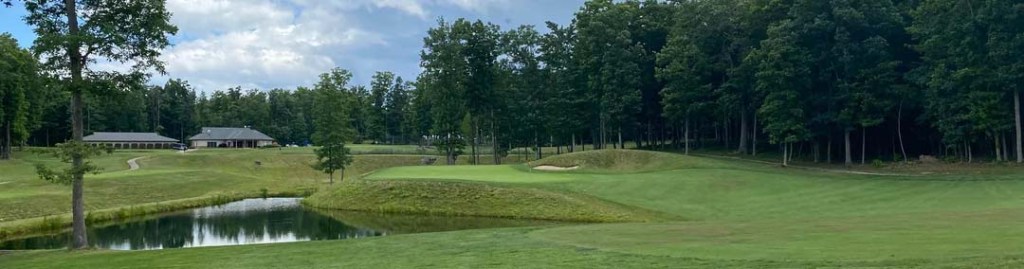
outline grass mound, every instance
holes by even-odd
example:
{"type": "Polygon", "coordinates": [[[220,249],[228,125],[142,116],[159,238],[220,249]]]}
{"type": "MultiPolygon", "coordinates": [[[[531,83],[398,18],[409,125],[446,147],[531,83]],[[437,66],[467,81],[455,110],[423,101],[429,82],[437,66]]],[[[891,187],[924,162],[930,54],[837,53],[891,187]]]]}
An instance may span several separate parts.
{"type": "Polygon", "coordinates": [[[722,168],[723,164],[717,161],[704,158],[696,158],[683,155],[661,152],[637,150],[597,150],[572,153],[553,156],[529,163],[531,167],[545,166],[569,168],[578,166],[578,170],[600,172],[643,172],[695,168],[722,168]]]}
{"type": "Polygon", "coordinates": [[[419,181],[384,181],[356,181],[344,184],[333,190],[318,193],[303,201],[309,205],[318,208],[387,213],[406,213],[434,215],[473,216],[596,222],[646,221],[654,218],[650,215],[639,210],[597,199],[589,196],[522,187],[505,187],[486,184],[474,183],[419,181]]]}

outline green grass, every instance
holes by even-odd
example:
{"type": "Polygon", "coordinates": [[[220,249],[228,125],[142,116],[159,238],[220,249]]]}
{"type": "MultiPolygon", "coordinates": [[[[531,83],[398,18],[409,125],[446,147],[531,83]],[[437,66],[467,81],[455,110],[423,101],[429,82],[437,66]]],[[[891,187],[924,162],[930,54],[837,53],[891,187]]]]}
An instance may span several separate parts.
{"type": "MultiPolygon", "coordinates": [[[[269,195],[295,196],[307,194],[329,186],[327,176],[309,167],[314,158],[310,149],[212,149],[183,153],[167,150],[123,150],[91,160],[104,169],[102,174],[86,176],[85,189],[86,210],[90,213],[91,220],[100,221],[111,219],[123,209],[133,212],[148,213],[206,204],[228,198],[260,197],[265,189],[269,195]],[[136,157],[146,157],[138,161],[142,169],[129,172],[126,160],[136,157]]],[[[0,202],[0,238],[33,232],[47,221],[65,222],[70,211],[70,187],[50,183],[39,179],[34,170],[34,165],[40,163],[55,167],[67,165],[58,162],[48,155],[16,151],[15,160],[0,162],[0,202]]],[[[419,164],[421,156],[415,155],[357,155],[352,165],[346,172],[346,178],[351,179],[368,172],[387,167],[419,164]]]]}
{"type": "MultiPolygon", "coordinates": [[[[373,212],[408,212],[438,215],[480,215],[522,218],[569,219],[618,222],[603,224],[561,224],[533,227],[400,235],[368,239],[152,251],[28,251],[0,256],[0,268],[103,268],[112,266],[159,268],[274,268],[347,267],[396,268],[424,267],[457,268],[829,268],[841,267],[952,268],[1019,268],[1024,266],[1024,248],[1018,238],[1024,227],[1024,168],[999,166],[994,173],[981,168],[913,176],[874,176],[788,168],[735,160],[699,158],[660,153],[625,151],[600,151],[558,156],[524,165],[391,167],[407,161],[415,163],[419,157],[397,162],[395,156],[367,161],[389,163],[361,166],[380,170],[317,193],[306,202],[319,207],[354,209],[373,212]],[[581,170],[558,172],[533,171],[529,166],[540,165],[579,165],[581,170]]],[[[265,156],[264,173],[283,177],[290,174],[285,157],[265,156]]],[[[253,172],[240,167],[217,169],[226,174],[240,176],[253,172]]],[[[182,167],[194,161],[154,157],[152,161],[180,161],[167,166],[182,167]]],[[[213,163],[213,156],[199,163],[213,163]]]]}
{"type": "Polygon", "coordinates": [[[418,181],[361,181],[343,185],[333,190],[323,192],[307,199],[307,204],[318,208],[337,209],[383,213],[410,213],[431,215],[476,216],[593,222],[638,221],[646,221],[654,218],[651,213],[626,207],[584,195],[539,189],[474,183],[418,181]]]}
{"type": "Polygon", "coordinates": [[[576,167],[580,169],[573,172],[585,171],[603,173],[630,173],[685,169],[710,168],[730,168],[734,165],[723,162],[702,158],[698,158],[676,154],[649,151],[627,150],[603,150],[601,151],[588,151],[558,155],[535,161],[529,163],[530,166],[537,166],[546,165],[560,167],[576,167]]]}
{"type": "Polygon", "coordinates": [[[466,181],[513,183],[539,183],[563,181],[571,181],[577,179],[573,175],[538,171],[530,171],[528,167],[520,165],[480,165],[478,166],[454,166],[450,167],[442,166],[420,167],[398,167],[386,169],[367,175],[366,179],[375,180],[401,179],[406,180],[445,181],[459,180],[466,181]]]}

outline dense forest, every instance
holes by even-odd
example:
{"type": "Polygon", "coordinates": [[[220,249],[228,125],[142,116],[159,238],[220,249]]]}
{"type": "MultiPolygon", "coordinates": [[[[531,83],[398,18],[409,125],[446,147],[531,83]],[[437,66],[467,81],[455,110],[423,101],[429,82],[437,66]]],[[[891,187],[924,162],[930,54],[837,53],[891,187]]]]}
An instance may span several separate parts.
{"type": "MultiPolygon", "coordinates": [[[[1024,2],[1009,0],[791,0],[620,1],[591,0],[581,7],[570,24],[523,25],[509,30],[484,21],[439,19],[423,40],[420,76],[406,80],[389,72],[377,72],[370,85],[349,85],[350,74],[343,69],[325,70],[318,84],[294,89],[196,89],[181,79],[154,86],[124,86],[86,91],[85,131],[154,131],[173,138],[186,139],[204,126],[251,126],[287,144],[317,144],[317,122],[329,122],[355,143],[430,144],[450,160],[467,153],[474,163],[498,163],[501,159],[482,160],[480,152],[503,152],[520,147],[557,147],[557,151],[624,147],[627,141],[640,147],[682,150],[725,149],[743,154],[774,153],[783,159],[800,158],[808,161],[858,163],[913,160],[919,155],[938,155],[950,161],[1021,161],[1020,93],[1024,79],[1024,2]],[[333,121],[317,121],[329,114],[333,121]]],[[[70,138],[69,94],[36,68],[8,34],[0,38],[0,112],[4,153],[18,145],[52,145],[70,138]]]]}

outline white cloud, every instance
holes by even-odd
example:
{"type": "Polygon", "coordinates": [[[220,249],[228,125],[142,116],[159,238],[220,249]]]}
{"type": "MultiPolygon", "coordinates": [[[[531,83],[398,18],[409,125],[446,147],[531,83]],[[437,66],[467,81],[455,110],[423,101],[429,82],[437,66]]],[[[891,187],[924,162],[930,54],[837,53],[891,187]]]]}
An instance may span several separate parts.
{"type": "Polygon", "coordinates": [[[170,0],[167,6],[174,15],[172,23],[179,26],[185,38],[172,47],[165,50],[162,56],[169,76],[188,80],[203,91],[223,90],[228,87],[237,86],[266,88],[275,87],[290,87],[311,84],[318,74],[338,65],[335,61],[340,55],[360,47],[386,44],[383,38],[348,21],[343,14],[333,9],[311,2],[303,6],[274,1],[221,1],[170,0]]]}
{"type": "Polygon", "coordinates": [[[506,6],[511,3],[510,0],[438,0],[443,3],[457,6],[462,9],[467,10],[478,12],[486,12],[492,8],[506,6]]]}
{"type": "Polygon", "coordinates": [[[180,32],[195,35],[202,35],[240,30],[265,28],[286,24],[292,20],[294,15],[290,8],[285,8],[272,2],[263,0],[169,0],[166,5],[167,9],[172,12],[172,23],[179,27],[180,32]]]}
{"type": "MultiPolygon", "coordinates": [[[[236,86],[261,89],[294,87],[313,84],[319,74],[335,67],[351,68],[356,75],[368,77],[377,70],[405,71],[405,76],[414,78],[420,37],[414,34],[426,30],[432,17],[453,12],[457,14],[472,13],[484,14],[519,2],[508,0],[343,0],[335,1],[313,0],[167,0],[167,8],[173,14],[171,23],[179,27],[179,35],[173,39],[175,44],[163,51],[161,58],[165,63],[167,75],[154,78],[153,83],[161,83],[168,78],[180,78],[188,81],[201,91],[210,92],[236,86]]],[[[97,70],[117,70],[126,68],[115,63],[99,63],[94,66],[97,70]]]]}
{"type": "Polygon", "coordinates": [[[397,9],[406,13],[422,18],[426,18],[428,15],[426,10],[421,3],[416,0],[379,0],[377,1],[372,1],[375,6],[379,8],[390,8],[397,9]]]}

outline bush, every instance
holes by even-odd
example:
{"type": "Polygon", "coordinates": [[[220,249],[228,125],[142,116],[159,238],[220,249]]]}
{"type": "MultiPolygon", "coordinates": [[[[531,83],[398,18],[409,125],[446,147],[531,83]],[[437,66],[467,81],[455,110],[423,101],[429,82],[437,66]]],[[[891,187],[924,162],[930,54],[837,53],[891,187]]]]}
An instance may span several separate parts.
{"type": "Polygon", "coordinates": [[[878,159],[874,159],[873,161],[872,159],[872,166],[874,166],[876,168],[880,168],[884,167],[884,163],[882,160],[878,159]]]}

